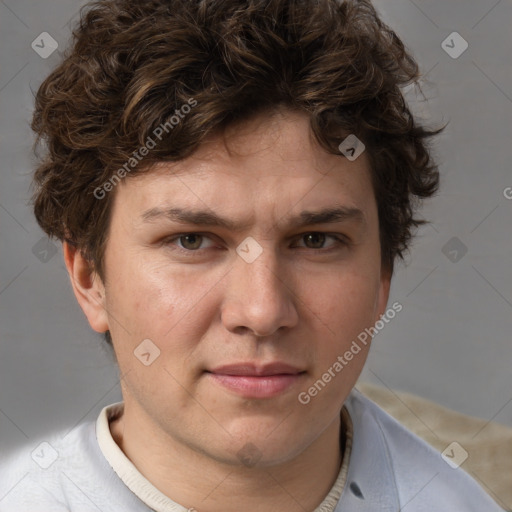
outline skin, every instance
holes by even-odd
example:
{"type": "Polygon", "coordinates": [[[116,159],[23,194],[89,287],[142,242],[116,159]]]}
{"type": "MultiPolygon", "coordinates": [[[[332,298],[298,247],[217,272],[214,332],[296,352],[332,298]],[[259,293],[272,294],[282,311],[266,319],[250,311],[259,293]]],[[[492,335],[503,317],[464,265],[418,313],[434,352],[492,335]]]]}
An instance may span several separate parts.
{"type": "Polygon", "coordinates": [[[203,512],[259,511],[311,511],[322,502],[338,475],[341,459],[339,440],[341,407],[360,374],[369,351],[366,346],[306,405],[299,403],[298,394],[308,389],[350,346],[360,332],[374,324],[386,310],[391,276],[381,266],[377,208],[365,152],[352,163],[340,155],[328,154],[313,140],[306,115],[282,109],[250,119],[205,142],[193,156],[176,163],[162,163],[145,173],[126,179],[116,188],[105,258],[105,283],[91,271],[86,260],[67,243],[64,247],[66,263],[76,296],[94,331],[110,330],[122,377],[121,384],[125,408],[122,417],[110,425],[115,441],[145,477],[162,492],[184,506],[203,512]],[[245,361],[260,363],[281,361],[304,371],[287,390],[268,398],[247,398],[221,386],[207,371],[224,364],[245,361]],[[181,224],[159,215],[144,220],[143,213],[172,207],[206,210],[246,226],[237,231],[218,226],[181,224]],[[287,219],[301,212],[339,206],[361,210],[361,216],[330,223],[291,227],[287,219]],[[146,367],[133,353],[143,339],[150,339],[160,349],[160,356],[146,367]],[[250,235],[262,247],[262,253],[250,264],[237,254],[236,249],[250,235]],[[257,451],[249,468],[237,454],[251,443],[257,451]],[[189,233],[202,233],[200,238],[178,238],[189,233]]]}

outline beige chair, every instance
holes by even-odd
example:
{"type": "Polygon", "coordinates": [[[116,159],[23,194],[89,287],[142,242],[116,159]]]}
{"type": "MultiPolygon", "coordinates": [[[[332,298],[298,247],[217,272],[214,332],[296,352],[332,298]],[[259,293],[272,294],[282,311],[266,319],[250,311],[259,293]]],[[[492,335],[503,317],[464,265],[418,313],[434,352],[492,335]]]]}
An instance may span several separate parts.
{"type": "Polygon", "coordinates": [[[512,428],[496,423],[454,412],[433,402],[408,393],[391,390],[363,382],[358,382],[356,388],[376,403],[403,425],[441,452],[454,441],[460,444],[468,453],[468,457],[460,467],[472,476],[494,499],[502,508],[512,511],[512,428]]]}

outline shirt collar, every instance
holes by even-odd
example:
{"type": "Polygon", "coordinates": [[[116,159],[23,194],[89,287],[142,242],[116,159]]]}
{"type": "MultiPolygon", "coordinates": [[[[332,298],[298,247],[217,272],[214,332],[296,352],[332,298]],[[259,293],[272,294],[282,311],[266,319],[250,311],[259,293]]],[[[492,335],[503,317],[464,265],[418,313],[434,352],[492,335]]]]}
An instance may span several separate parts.
{"type": "Polygon", "coordinates": [[[353,432],[352,449],[345,488],[334,512],[340,512],[348,510],[352,512],[396,512],[400,510],[396,483],[393,470],[383,432],[369,409],[365,407],[360,397],[360,392],[354,389],[346,400],[345,404],[353,423],[353,432]]]}

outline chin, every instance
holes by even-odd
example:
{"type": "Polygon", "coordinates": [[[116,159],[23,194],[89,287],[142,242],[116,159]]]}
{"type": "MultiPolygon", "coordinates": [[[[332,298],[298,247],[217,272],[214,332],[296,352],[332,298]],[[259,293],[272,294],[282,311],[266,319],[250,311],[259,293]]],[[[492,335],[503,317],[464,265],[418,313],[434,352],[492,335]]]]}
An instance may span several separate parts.
{"type": "Polygon", "coordinates": [[[297,436],[297,430],[290,431],[289,425],[280,424],[281,419],[270,426],[254,425],[252,427],[246,424],[244,428],[239,425],[235,435],[232,434],[232,442],[226,448],[225,457],[228,451],[228,457],[232,464],[239,465],[241,464],[247,467],[267,467],[282,463],[292,459],[301,452],[300,445],[306,447],[308,443],[305,438],[301,443],[297,436]]]}

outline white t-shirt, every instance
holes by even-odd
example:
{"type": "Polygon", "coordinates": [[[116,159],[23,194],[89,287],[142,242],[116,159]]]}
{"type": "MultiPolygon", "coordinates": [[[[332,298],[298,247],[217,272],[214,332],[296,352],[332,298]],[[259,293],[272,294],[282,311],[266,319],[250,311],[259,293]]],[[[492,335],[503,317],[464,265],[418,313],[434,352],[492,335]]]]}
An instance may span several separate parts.
{"type": "MultiPolygon", "coordinates": [[[[335,484],[320,506],[313,512],[397,512],[404,509],[408,512],[504,512],[461,467],[454,468],[445,461],[440,454],[422,440],[407,430],[370,400],[354,389],[344,403],[343,420],[349,426],[342,466],[335,484]]],[[[103,408],[96,422],[83,423],[66,435],[55,434],[45,441],[40,441],[13,454],[6,460],[0,461],[0,512],[187,512],[193,505],[176,503],[163,494],[142,476],[113,440],[109,427],[109,420],[119,413],[122,402],[103,408]]]]}

